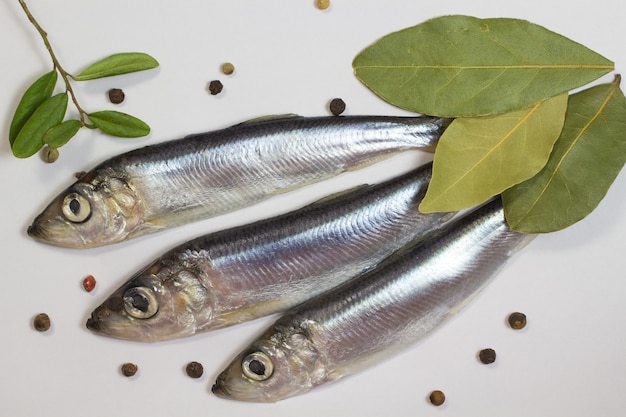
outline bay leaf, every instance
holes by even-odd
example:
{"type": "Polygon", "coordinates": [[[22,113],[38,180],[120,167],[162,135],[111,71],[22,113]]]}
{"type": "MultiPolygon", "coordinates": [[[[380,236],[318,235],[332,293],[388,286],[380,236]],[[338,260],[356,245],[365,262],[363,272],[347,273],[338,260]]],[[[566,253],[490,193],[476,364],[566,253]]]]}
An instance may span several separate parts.
{"type": "Polygon", "coordinates": [[[51,127],[61,123],[67,109],[68,99],[67,93],[64,92],[51,97],[46,100],[38,107],[27,121],[19,132],[12,146],[12,151],[15,156],[19,158],[26,158],[32,156],[42,148],[44,135],[51,127]]]}
{"type": "Polygon", "coordinates": [[[94,125],[104,132],[111,135],[119,137],[132,138],[144,136],[148,135],[150,132],[150,128],[146,123],[135,117],[122,112],[112,111],[101,111],[89,114],[89,118],[94,125]]]}
{"type": "Polygon", "coordinates": [[[512,229],[526,233],[546,233],[561,230],[581,220],[594,210],[602,199],[626,162],[626,99],[619,86],[619,77],[612,83],[599,85],[570,96],[564,128],[560,137],[555,144],[554,149],[546,166],[534,177],[504,192],[502,196],[506,218],[512,229]]]}
{"type": "Polygon", "coordinates": [[[51,97],[53,91],[56,84],[58,75],[55,69],[45,74],[39,78],[31,85],[28,88],[23,95],[17,107],[10,126],[9,139],[11,146],[12,146],[19,132],[38,107],[46,100],[51,97]]]}
{"type": "Polygon", "coordinates": [[[480,19],[468,16],[453,15],[439,17],[383,37],[357,55],[352,64],[357,78],[383,99],[396,106],[420,113],[444,117],[470,117],[502,113],[531,106],[535,103],[584,85],[613,70],[614,63],[582,45],[540,26],[524,20],[506,18],[480,19]]]}
{"type": "Polygon", "coordinates": [[[72,78],[78,81],[83,81],[113,76],[151,69],[159,66],[158,61],[149,55],[144,53],[132,52],[118,53],[107,57],[91,65],[72,78]]]}
{"type": "Polygon", "coordinates": [[[425,197],[420,205],[420,210],[424,212],[455,211],[474,206],[535,175],[546,164],[553,146],[559,135],[563,126],[568,98],[567,94],[562,94],[548,100],[540,102],[529,108],[499,115],[474,118],[456,118],[441,136],[434,157],[432,179],[425,197]]]}
{"type": "Polygon", "coordinates": [[[66,144],[70,139],[74,137],[81,127],[80,120],[68,120],[52,127],[43,135],[43,143],[46,144],[52,148],[59,148],[66,144]]]}

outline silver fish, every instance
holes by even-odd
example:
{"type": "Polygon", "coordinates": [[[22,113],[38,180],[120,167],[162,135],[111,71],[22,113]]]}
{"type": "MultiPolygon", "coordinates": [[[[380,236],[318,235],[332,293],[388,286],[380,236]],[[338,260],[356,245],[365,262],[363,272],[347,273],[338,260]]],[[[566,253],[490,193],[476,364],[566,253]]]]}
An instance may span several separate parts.
{"type": "Polygon", "coordinates": [[[444,213],[421,214],[417,208],[425,194],[431,175],[431,163],[381,184],[361,187],[323,200],[290,213],[255,223],[206,235],[174,248],[133,276],[93,312],[86,326],[98,334],[124,339],[150,342],[182,337],[239,323],[292,307],[373,267],[403,245],[420,235],[436,228],[453,215],[444,213]]]}
{"type": "Polygon", "coordinates": [[[528,242],[533,237],[512,231],[506,225],[500,200],[497,199],[457,221],[452,221],[428,237],[388,258],[378,268],[313,299],[290,311],[278,320],[240,354],[231,363],[218,377],[212,391],[220,397],[253,402],[272,402],[305,393],[317,386],[349,375],[377,362],[421,339],[456,313],[489,283],[510,256],[528,242]]]}
{"type": "Polygon", "coordinates": [[[293,116],[247,122],[224,129],[148,146],[109,159],[85,174],[53,200],[28,229],[29,236],[46,243],[73,248],[88,248],[110,244],[232,211],[281,193],[332,177],[345,171],[358,169],[409,149],[432,149],[450,120],[431,117],[395,117],[373,116],[323,117],[309,118],[293,116]]]}

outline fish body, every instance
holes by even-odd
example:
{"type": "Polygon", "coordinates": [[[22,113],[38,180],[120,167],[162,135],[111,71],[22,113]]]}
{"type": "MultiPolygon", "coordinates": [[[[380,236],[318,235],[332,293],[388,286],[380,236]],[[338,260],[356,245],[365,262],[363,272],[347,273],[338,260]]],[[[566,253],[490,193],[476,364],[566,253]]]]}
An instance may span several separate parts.
{"type": "Polygon", "coordinates": [[[432,149],[450,120],[431,117],[388,117],[384,116],[306,117],[293,116],[246,122],[224,129],[148,146],[125,153],[105,161],[80,177],[77,181],[55,198],[41,214],[35,218],[28,230],[30,236],[45,243],[72,248],[87,248],[106,245],[218,215],[251,205],[269,197],[338,175],[342,172],[361,168],[408,149],[432,149]]]}
{"type": "Polygon", "coordinates": [[[456,221],[450,222],[437,231],[416,243],[402,249],[380,264],[377,268],[312,299],[286,313],[239,355],[232,362],[218,377],[212,391],[219,396],[243,401],[272,402],[307,392],[315,387],[356,372],[379,361],[421,339],[456,313],[489,283],[510,256],[528,242],[531,236],[511,231],[506,224],[499,198],[456,221]]]}
{"type": "Polygon", "coordinates": [[[133,276],[92,313],[87,325],[94,333],[124,339],[150,342],[182,337],[235,324],[290,308],[373,267],[403,245],[428,231],[435,229],[451,217],[450,213],[421,214],[417,208],[425,194],[431,175],[431,163],[384,183],[361,187],[327,198],[287,214],[200,237],[170,250],[133,276]]]}

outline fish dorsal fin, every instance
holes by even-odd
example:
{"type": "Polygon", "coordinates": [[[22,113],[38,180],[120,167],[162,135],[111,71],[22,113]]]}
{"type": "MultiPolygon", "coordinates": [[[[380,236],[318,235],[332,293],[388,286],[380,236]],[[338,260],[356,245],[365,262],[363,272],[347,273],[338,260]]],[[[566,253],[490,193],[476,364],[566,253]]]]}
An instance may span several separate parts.
{"type": "Polygon", "coordinates": [[[291,113],[286,114],[268,115],[251,119],[240,123],[234,126],[239,126],[243,125],[252,124],[271,121],[291,119],[302,118],[303,116],[297,114],[291,113]]]}

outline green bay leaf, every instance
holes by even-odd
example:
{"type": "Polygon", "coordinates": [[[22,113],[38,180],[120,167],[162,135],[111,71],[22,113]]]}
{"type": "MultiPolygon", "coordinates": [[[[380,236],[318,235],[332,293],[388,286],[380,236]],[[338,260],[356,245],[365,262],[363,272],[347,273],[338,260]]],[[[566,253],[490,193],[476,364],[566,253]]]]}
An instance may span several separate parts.
{"type": "Polygon", "coordinates": [[[19,132],[38,107],[46,100],[51,97],[53,91],[57,81],[58,76],[56,70],[54,70],[45,74],[38,79],[26,90],[17,107],[10,126],[9,140],[12,146],[19,132]]]}
{"type": "Polygon", "coordinates": [[[568,98],[567,94],[563,94],[537,104],[529,108],[499,115],[475,118],[459,118],[454,120],[441,137],[435,151],[432,179],[425,197],[420,206],[420,211],[427,212],[455,211],[477,205],[512,186],[532,177],[546,164],[554,143],[558,138],[563,126],[568,98]]]}
{"type": "Polygon", "coordinates": [[[415,26],[385,36],[359,53],[352,62],[355,74],[365,85],[391,104],[420,113],[445,117],[470,117],[495,114],[528,107],[535,103],[584,85],[613,70],[614,66],[612,62],[582,45],[528,21],[508,18],[480,19],[468,16],[453,15],[436,18],[415,26]]]}
{"type": "Polygon", "coordinates": [[[91,65],[86,68],[73,78],[78,81],[83,81],[119,75],[140,71],[151,69],[159,66],[158,61],[149,55],[144,53],[130,52],[125,53],[118,53],[107,57],[91,65]]]}
{"type": "Polygon", "coordinates": [[[67,93],[61,93],[51,97],[42,103],[34,112],[25,124],[18,134],[12,146],[12,151],[15,156],[19,158],[26,158],[35,154],[43,145],[43,138],[45,133],[52,127],[60,123],[64,116],[67,108],[68,100],[67,93]]]}
{"type": "Polygon", "coordinates": [[[626,99],[619,87],[619,77],[615,82],[594,87],[572,95],[570,99],[564,127],[547,164],[536,176],[504,192],[503,199],[505,215],[510,226],[515,230],[527,233],[546,233],[561,230],[584,218],[595,209],[626,162],[626,99]]]}
{"type": "Polygon", "coordinates": [[[96,127],[108,134],[119,137],[132,138],[144,136],[148,135],[150,132],[150,128],[146,123],[135,117],[127,114],[115,111],[102,111],[89,114],[89,118],[96,127]]]}
{"type": "Polygon", "coordinates": [[[67,120],[48,129],[43,137],[43,143],[46,144],[52,148],[59,148],[66,144],[70,139],[74,137],[81,127],[81,124],[79,120],[67,120]]]}

